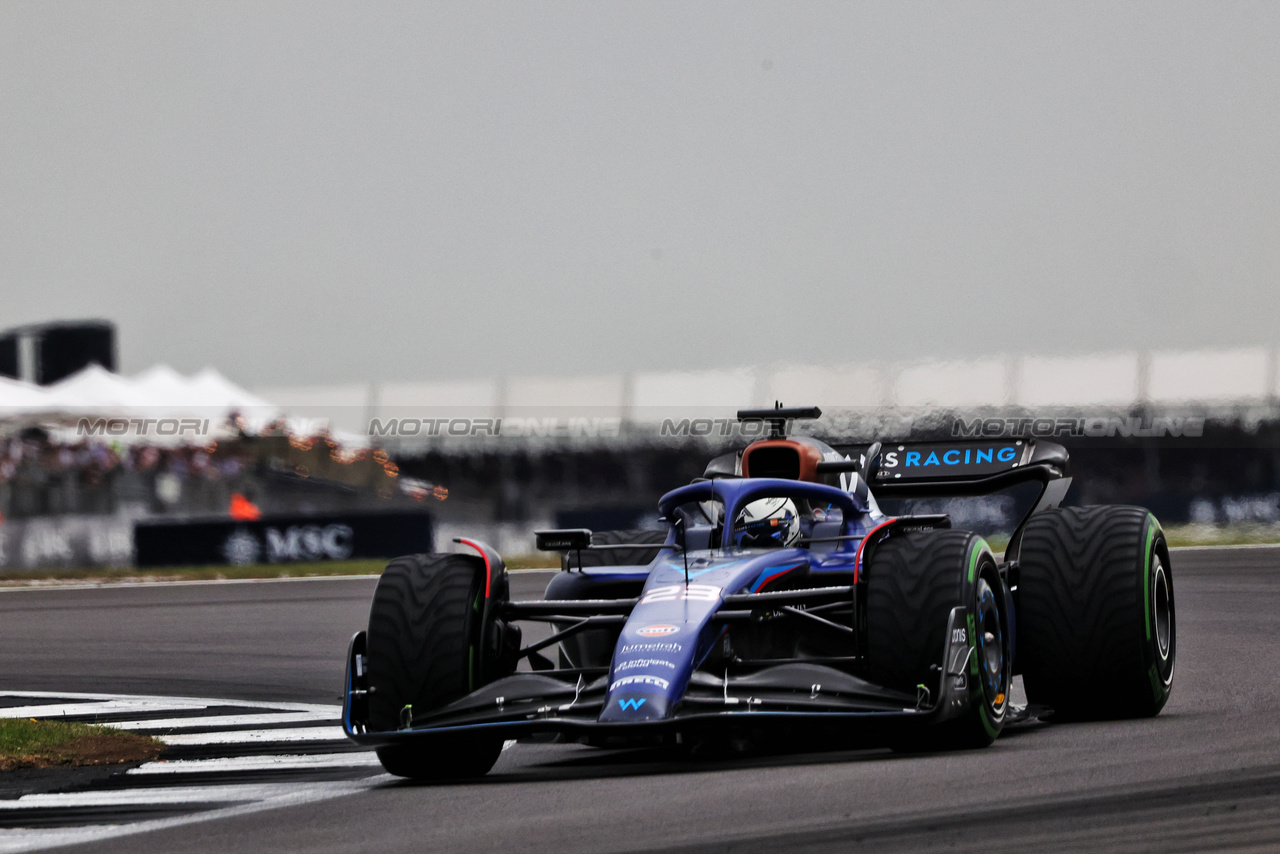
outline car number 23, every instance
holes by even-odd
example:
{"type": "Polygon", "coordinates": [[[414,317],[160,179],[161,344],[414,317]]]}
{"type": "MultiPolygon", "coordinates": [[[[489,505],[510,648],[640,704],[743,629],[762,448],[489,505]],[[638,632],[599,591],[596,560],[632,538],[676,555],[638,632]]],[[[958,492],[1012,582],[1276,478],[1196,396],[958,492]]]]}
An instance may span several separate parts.
{"type": "Polygon", "coordinates": [[[720,588],[711,585],[699,584],[676,584],[656,587],[646,592],[640,601],[641,605],[661,602],[684,601],[715,602],[719,600],[722,592],[720,588]]]}

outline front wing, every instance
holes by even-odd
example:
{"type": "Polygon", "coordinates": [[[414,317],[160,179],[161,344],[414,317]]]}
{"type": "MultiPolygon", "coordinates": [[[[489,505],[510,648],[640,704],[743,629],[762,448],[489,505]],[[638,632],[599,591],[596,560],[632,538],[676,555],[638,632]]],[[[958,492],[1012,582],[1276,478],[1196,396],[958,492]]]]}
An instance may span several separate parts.
{"type": "Polygon", "coordinates": [[[387,731],[370,730],[367,719],[368,684],[365,668],[365,631],[356,633],[348,650],[342,726],[348,737],[362,745],[376,747],[422,742],[461,733],[486,733],[509,740],[551,734],[570,740],[599,741],[743,727],[757,729],[819,724],[837,727],[928,726],[959,716],[975,699],[977,688],[967,672],[972,650],[964,630],[967,609],[958,606],[950,612],[943,659],[948,665],[937,697],[922,685],[914,696],[879,686],[817,661],[792,660],[739,676],[696,671],[675,714],[665,719],[629,722],[599,721],[609,680],[607,674],[589,681],[579,675],[576,684],[535,671],[521,671],[495,681],[443,707],[405,721],[403,728],[387,731]]]}

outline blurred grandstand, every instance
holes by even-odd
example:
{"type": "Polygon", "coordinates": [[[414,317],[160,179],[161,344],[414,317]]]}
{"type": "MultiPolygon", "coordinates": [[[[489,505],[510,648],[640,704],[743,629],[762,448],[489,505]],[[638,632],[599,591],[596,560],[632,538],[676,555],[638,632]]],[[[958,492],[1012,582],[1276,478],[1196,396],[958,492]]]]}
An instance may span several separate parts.
{"type": "MultiPolygon", "coordinates": [[[[128,378],[91,365],[48,386],[0,379],[0,511],[5,519],[187,517],[227,515],[237,494],[267,513],[319,513],[407,506],[430,507],[443,538],[459,527],[487,533],[504,549],[523,552],[530,529],[555,523],[603,528],[645,524],[660,493],[700,475],[708,457],[750,441],[732,422],[736,408],[784,403],[822,406],[825,417],[796,430],[850,446],[882,437],[913,439],[966,436],[1041,435],[1070,447],[1077,481],[1069,501],[1140,503],[1173,524],[1280,524],[1280,410],[1275,347],[1213,351],[1092,354],[1075,357],[1011,356],[956,362],[883,363],[555,378],[515,377],[448,382],[353,384],[323,387],[240,389],[211,370],[187,378],[161,366],[128,378]],[[165,419],[201,421],[200,431],[161,430],[165,419]]],[[[994,528],[1010,511],[999,497],[976,511],[994,528]]]]}
{"type": "Polygon", "coordinates": [[[294,415],[327,419],[336,430],[365,433],[390,451],[405,475],[448,486],[450,498],[441,515],[523,529],[553,523],[606,527],[641,523],[661,492],[700,474],[708,457],[749,441],[730,425],[738,407],[771,405],[774,401],[823,407],[823,420],[796,428],[836,443],[856,444],[883,437],[913,439],[982,435],[1043,435],[1070,447],[1077,476],[1070,502],[1134,502],[1151,507],[1172,523],[1280,523],[1280,411],[1276,347],[1209,351],[1116,352],[1073,356],[1000,356],[964,361],[919,361],[571,377],[512,377],[449,382],[381,383],[256,390],[294,415]]]}

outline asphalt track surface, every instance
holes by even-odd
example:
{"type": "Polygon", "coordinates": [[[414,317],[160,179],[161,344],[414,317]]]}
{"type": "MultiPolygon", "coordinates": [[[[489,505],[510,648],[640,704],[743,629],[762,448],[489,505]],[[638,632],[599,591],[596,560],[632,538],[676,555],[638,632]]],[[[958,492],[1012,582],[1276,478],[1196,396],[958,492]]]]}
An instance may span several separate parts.
{"type": "MultiPolygon", "coordinates": [[[[1280,548],[1177,550],[1172,560],[1177,595],[1179,660],[1173,698],[1158,719],[1034,726],[1009,733],[988,750],[908,757],[870,749],[691,760],[651,750],[609,752],[571,746],[517,745],[504,753],[493,773],[475,783],[428,786],[394,782],[342,798],[76,846],[74,851],[484,851],[751,850],[1001,851],[1280,850],[1280,548]]],[[[108,691],[310,702],[334,702],[348,636],[366,620],[373,579],[0,592],[5,642],[0,654],[0,686],[16,690],[108,691]]],[[[519,575],[515,595],[533,598],[549,576],[519,575]]]]}

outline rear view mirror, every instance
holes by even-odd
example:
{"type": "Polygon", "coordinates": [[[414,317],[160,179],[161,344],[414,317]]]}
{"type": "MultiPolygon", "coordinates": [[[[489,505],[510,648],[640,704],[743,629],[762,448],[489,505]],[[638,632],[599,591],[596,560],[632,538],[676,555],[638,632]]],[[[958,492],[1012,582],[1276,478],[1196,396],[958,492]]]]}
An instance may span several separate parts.
{"type": "Polygon", "coordinates": [[[540,551],[563,551],[587,549],[591,546],[592,534],[591,529],[556,529],[535,532],[535,538],[536,548],[540,551]]]}

